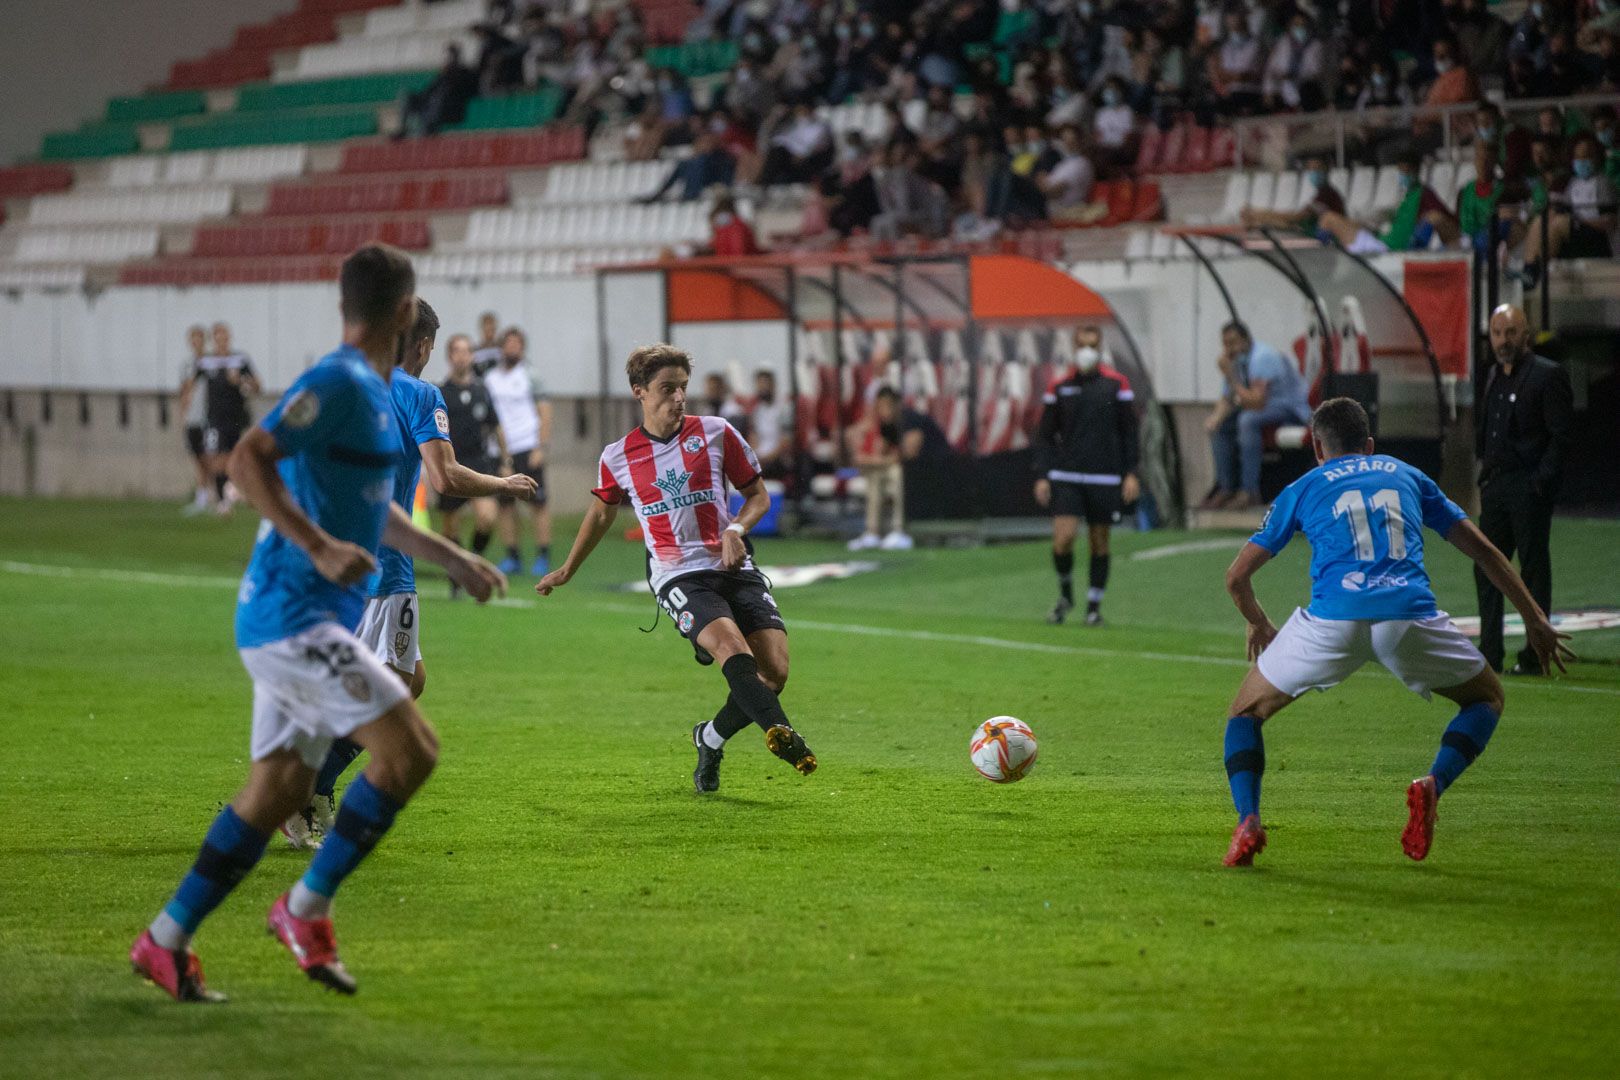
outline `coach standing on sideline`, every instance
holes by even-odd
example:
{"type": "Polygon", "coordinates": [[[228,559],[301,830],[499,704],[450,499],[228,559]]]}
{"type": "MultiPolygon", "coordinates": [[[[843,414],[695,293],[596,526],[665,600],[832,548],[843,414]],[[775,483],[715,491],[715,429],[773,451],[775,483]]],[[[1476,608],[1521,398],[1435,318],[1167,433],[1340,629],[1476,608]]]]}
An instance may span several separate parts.
{"type": "MultiPolygon", "coordinates": [[[[1551,616],[1550,526],[1573,409],[1570,375],[1559,363],[1532,353],[1525,314],[1514,305],[1502,304],[1492,314],[1488,328],[1496,362],[1486,374],[1476,405],[1476,451],[1480,464],[1480,529],[1510,560],[1517,549],[1522,576],[1537,604],[1551,616]]],[[[1481,572],[1475,571],[1481,627],[1480,650],[1494,669],[1501,671],[1504,663],[1503,596],[1481,572]]],[[[1511,674],[1539,674],[1542,670],[1537,656],[1525,645],[1511,674]]]]}

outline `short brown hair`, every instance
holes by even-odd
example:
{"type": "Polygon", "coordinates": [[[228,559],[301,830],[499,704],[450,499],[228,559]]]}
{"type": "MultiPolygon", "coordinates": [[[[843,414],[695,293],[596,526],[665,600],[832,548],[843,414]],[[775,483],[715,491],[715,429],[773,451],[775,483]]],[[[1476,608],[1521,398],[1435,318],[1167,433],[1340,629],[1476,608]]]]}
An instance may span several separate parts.
{"type": "Polygon", "coordinates": [[[658,343],[637,348],[630,354],[626,363],[626,373],[632,387],[647,387],[660,370],[674,365],[689,375],[692,369],[691,358],[686,352],[668,343],[658,343]]]}
{"type": "Polygon", "coordinates": [[[341,312],[346,321],[368,324],[380,323],[388,319],[403,299],[415,292],[415,275],[410,259],[402,250],[387,244],[371,244],[360,248],[343,261],[340,273],[341,312]]]}
{"type": "Polygon", "coordinates": [[[1370,420],[1363,406],[1355,400],[1347,397],[1335,397],[1321,403],[1312,415],[1311,428],[1313,435],[1321,441],[1326,449],[1335,454],[1360,453],[1370,436],[1370,420]]]}

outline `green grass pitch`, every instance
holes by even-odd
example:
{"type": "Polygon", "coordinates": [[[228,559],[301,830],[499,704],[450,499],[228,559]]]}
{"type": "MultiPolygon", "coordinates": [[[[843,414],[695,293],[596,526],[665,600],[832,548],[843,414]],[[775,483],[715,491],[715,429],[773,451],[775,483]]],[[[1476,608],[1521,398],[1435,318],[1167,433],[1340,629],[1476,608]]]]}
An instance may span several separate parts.
{"type": "MultiPolygon", "coordinates": [[[[362,991],[344,1000],[309,984],[262,928],[265,909],[306,863],[276,839],[263,862],[196,939],[211,985],[233,996],[224,1007],[180,1007],[130,975],[124,953],[188,866],[209,820],[245,775],[250,688],[230,641],[234,591],[255,521],[181,521],[169,505],[0,500],[0,807],[0,1077],[651,1077],[664,1078],[1197,1076],[1562,1077],[1610,1074],[1620,1049],[1620,632],[1579,635],[1584,661],[1557,683],[1510,682],[1506,716],[1488,752],[1443,800],[1434,854],[1420,865],[1400,854],[1404,784],[1427,768],[1451,711],[1409,695],[1380,670],[1303,701],[1268,726],[1265,809],[1272,845],[1251,872],[1219,866],[1233,820],[1220,759],[1225,709],[1241,675],[1241,627],[1220,586],[1230,550],[1133,561],[1129,555],[1186,536],[1119,534],[1105,628],[1044,626],[1053,584],[1041,545],[882,555],[883,572],[778,593],[792,632],[793,672],[784,703],[823,763],[813,778],[797,778],[745,733],[728,753],[720,797],[693,796],[688,729],[723,700],[721,676],[698,667],[667,623],[642,636],[651,602],[611,590],[640,574],[640,547],[609,539],[577,582],[548,601],[480,608],[443,599],[443,579],[424,573],[425,709],[444,739],[440,771],[337,900],[338,936],[362,991]],[[1025,718],[1041,739],[1040,766],[1021,785],[986,784],[968,766],[969,730],[998,712],[1025,718]]],[[[1620,523],[1558,521],[1553,534],[1559,607],[1620,602],[1620,523]]],[[[1260,575],[1260,592],[1277,622],[1306,594],[1307,548],[1299,542],[1260,575]]],[[[1473,613],[1469,567],[1436,541],[1430,559],[1443,607],[1473,613]]],[[[761,557],[777,565],[840,557],[832,545],[764,541],[761,557]]]]}

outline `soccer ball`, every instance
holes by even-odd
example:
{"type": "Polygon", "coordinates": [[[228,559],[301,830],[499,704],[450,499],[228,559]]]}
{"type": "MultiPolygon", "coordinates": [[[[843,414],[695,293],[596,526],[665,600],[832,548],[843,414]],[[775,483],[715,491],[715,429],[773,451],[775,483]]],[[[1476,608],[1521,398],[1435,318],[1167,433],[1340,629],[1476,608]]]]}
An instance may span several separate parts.
{"type": "Polygon", "coordinates": [[[1017,781],[1028,775],[1035,765],[1038,751],[1036,738],[1028,725],[1011,716],[997,716],[986,721],[975,728],[970,740],[970,754],[973,765],[983,777],[997,783],[1008,783],[1017,781]]]}

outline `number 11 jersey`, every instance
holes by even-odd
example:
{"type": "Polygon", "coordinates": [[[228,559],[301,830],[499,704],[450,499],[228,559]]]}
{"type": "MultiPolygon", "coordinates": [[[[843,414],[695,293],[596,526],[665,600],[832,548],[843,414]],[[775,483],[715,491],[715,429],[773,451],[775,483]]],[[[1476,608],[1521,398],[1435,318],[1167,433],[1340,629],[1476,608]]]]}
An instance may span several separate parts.
{"type": "Polygon", "coordinates": [[[1426,619],[1438,611],[1423,560],[1423,525],[1443,537],[1467,515],[1422,471],[1389,456],[1355,454],[1335,458],[1303,475],[1280,494],[1251,541],[1274,555],[1283,549],[1296,532],[1303,532],[1312,548],[1312,596],[1308,612],[1319,619],[1376,621],[1426,619]]]}

